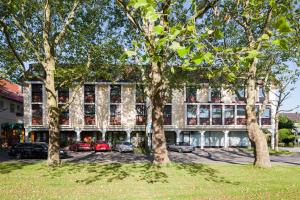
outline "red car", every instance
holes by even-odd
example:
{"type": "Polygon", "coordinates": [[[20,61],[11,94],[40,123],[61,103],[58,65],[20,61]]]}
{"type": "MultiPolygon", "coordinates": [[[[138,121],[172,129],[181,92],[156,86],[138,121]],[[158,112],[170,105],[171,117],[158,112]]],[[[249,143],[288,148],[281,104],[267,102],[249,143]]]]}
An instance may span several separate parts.
{"type": "Polygon", "coordinates": [[[83,142],[77,142],[69,146],[69,150],[74,151],[84,151],[82,150],[88,151],[92,151],[93,149],[93,148],[92,144],[83,142]]]}
{"type": "Polygon", "coordinates": [[[94,150],[95,152],[100,151],[111,151],[111,148],[107,142],[101,140],[97,140],[94,144],[94,150]]]}

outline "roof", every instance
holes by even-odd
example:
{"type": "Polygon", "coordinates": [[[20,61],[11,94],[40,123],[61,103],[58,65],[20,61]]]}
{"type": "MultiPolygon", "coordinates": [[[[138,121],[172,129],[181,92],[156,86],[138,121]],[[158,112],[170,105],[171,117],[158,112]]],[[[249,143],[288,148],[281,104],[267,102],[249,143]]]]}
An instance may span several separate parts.
{"type": "Polygon", "coordinates": [[[295,122],[300,122],[300,113],[296,113],[298,112],[294,113],[283,113],[283,115],[287,116],[289,119],[295,122]]]}
{"type": "Polygon", "coordinates": [[[18,85],[7,80],[3,79],[1,79],[0,82],[0,96],[5,98],[8,99],[22,103],[23,103],[23,96],[21,92],[21,87],[18,85]]]}

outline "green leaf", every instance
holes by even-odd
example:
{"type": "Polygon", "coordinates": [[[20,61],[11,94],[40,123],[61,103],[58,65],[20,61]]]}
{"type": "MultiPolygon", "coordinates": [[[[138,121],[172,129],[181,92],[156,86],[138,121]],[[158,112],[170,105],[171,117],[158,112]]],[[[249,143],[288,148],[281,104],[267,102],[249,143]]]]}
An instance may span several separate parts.
{"type": "Polygon", "coordinates": [[[181,46],[178,42],[174,41],[173,43],[172,41],[172,44],[169,48],[176,51],[177,49],[181,48],[181,46]]]}
{"type": "Polygon", "coordinates": [[[158,35],[162,33],[164,29],[161,25],[158,25],[153,28],[154,33],[158,34],[158,35]]]}
{"type": "Polygon", "coordinates": [[[182,58],[190,52],[190,47],[182,47],[178,49],[177,50],[178,55],[182,58]]]}
{"type": "Polygon", "coordinates": [[[198,54],[194,56],[191,60],[193,62],[197,65],[199,65],[202,61],[203,63],[204,58],[203,54],[198,54]]]}
{"type": "Polygon", "coordinates": [[[127,50],[125,52],[128,57],[131,57],[137,54],[136,53],[135,51],[127,50]]]}
{"type": "Polygon", "coordinates": [[[204,59],[208,64],[212,64],[213,62],[214,56],[209,52],[208,52],[204,54],[204,59]]]}
{"type": "Polygon", "coordinates": [[[132,6],[136,9],[140,8],[138,7],[146,6],[148,4],[146,0],[137,0],[137,2],[132,6]]]}
{"type": "Polygon", "coordinates": [[[288,41],[285,39],[280,39],[282,40],[277,39],[277,40],[272,41],[272,45],[273,44],[280,47],[281,48],[285,50],[288,50],[288,41]]]}
{"type": "Polygon", "coordinates": [[[261,37],[262,40],[268,40],[269,39],[269,35],[267,34],[263,34],[261,37]]]}
{"type": "Polygon", "coordinates": [[[284,33],[290,32],[291,30],[289,25],[287,21],[285,16],[281,16],[275,24],[275,28],[277,28],[279,32],[284,33]]]}
{"type": "Polygon", "coordinates": [[[250,50],[252,51],[248,51],[248,56],[246,57],[251,59],[257,57],[259,53],[257,50],[250,50]]]}

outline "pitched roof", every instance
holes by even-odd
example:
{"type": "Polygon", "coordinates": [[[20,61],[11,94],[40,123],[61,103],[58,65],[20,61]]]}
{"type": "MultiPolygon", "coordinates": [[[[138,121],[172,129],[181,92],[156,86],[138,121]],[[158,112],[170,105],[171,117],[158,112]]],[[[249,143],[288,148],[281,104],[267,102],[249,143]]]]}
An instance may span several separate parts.
{"type": "Polygon", "coordinates": [[[291,120],[296,122],[300,122],[300,113],[296,113],[298,112],[294,113],[282,113],[289,118],[291,120]]]}
{"type": "Polygon", "coordinates": [[[14,101],[23,102],[23,96],[21,92],[21,87],[18,85],[7,80],[3,79],[1,79],[0,82],[0,96],[14,101]]]}

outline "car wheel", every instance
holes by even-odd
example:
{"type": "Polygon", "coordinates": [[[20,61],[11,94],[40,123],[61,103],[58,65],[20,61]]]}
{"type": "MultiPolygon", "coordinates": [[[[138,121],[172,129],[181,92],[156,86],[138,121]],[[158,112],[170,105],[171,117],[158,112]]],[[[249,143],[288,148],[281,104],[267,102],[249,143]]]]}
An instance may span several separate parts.
{"type": "Polygon", "coordinates": [[[21,159],[22,157],[23,156],[19,153],[16,154],[16,159],[21,159]]]}
{"type": "Polygon", "coordinates": [[[178,152],[181,153],[184,151],[181,149],[179,149],[178,152]]]}

